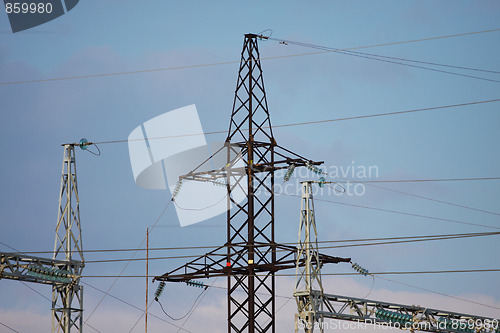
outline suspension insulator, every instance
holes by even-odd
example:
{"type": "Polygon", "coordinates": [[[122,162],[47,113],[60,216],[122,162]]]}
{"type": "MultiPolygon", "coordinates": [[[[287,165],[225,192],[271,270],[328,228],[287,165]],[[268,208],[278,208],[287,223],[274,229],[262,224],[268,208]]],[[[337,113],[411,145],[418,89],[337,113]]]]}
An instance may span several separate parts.
{"type": "Polygon", "coordinates": [[[56,268],[52,268],[35,265],[28,267],[28,274],[37,278],[43,279],[55,282],[69,283],[72,278],[68,277],[69,273],[68,271],[62,270],[56,268]]]}
{"type": "Polygon", "coordinates": [[[352,263],[352,268],[358,272],[359,273],[365,276],[367,276],[369,273],[370,272],[366,269],[362,267],[356,263],[352,263]]]}
{"type": "Polygon", "coordinates": [[[226,185],[228,184],[222,181],[218,181],[214,180],[215,181],[211,181],[213,185],[224,187],[228,186],[226,185]]]}
{"type": "Polygon", "coordinates": [[[382,309],[377,309],[375,313],[375,316],[380,319],[383,320],[391,322],[397,322],[401,324],[403,324],[414,321],[413,320],[413,316],[412,315],[395,312],[382,309]]]}
{"type": "Polygon", "coordinates": [[[290,180],[291,176],[292,176],[295,169],[295,164],[290,164],[292,165],[289,165],[287,170],[284,176],[284,182],[286,182],[290,180]]]}
{"type": "Polygon", "coordinates": [[[209,287],[202,282],[193,280],[185,281],[185,283],[189,286],[200,288],[202,288],[206,289],[209,287]]]}
{"type": "Polygon", "coordinates": [[[172,199],[174,199],[179,193],[182,186],[183,185],[182,180],[179,180],[176,185],[172,193],[172,199]]]}
{"type": "Polygon", "coordinates": [[[155,292],[155,299],[157,302],[159,297],[160,297],[164,290],[165,286],[165,282],[163,281],[161,281],[158,286],[155,292]]]}
{"type": "Polygon", "coordinates": [[[322,170],[314,165],[312,165],[309,161],[307,162],[306,163],[306,167],[314,173],[317,174],[321,174],[323,173],[322,170]]]}

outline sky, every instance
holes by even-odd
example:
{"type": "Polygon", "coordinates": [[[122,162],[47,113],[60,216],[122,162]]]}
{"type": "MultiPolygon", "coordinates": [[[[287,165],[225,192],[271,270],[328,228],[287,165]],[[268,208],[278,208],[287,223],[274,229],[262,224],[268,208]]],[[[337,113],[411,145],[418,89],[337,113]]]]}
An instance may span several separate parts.
{"type": "MultiPolygon", "coordinates": [[[[205,132],[224,131],[228,128],[244,34],[271,29],[273,38],[341,49],[363,47],[355,51],[494,72],[410,63],[414,65],[479,77],[473,78],[352,56],[271,41],[259,41],[267,98],[273,126],[429,108],[500,99],[500,31],[466,34],[500,28],[500,2],[483,0],[399,1],[255,1],[248,5],[232,1],[174,1],[86,0],[58,19],[25,31],[12,34],[6,13],[0,15],[0,200],[0,251],[52,251],[54,242],[63,149],[60,144],[79,141],[83,137],[95,142],[121,140],[125,142],[99,145],[101,157],[76,150],[83,243],[85,250],[142,248],[147,229],[158,223],[150,235],[149,247],[221,246],[225,241],[225,214],[182,229],[172,205],[163,212],[171,197],[169,191],[142,189],[134,183],[126,139],[132,130],[150,118],[195,103],[205,132]],[[49,79],[183,67],[187,68],[98,77],[43,81],[49,79]],[[436,39],[427,38],[462,34],[468,35],[436,39]],[[426,41],[392,44],[422,39],[426,41]]],[[[273,129],[277,143],[313,160],[324,161],[324,170],[377,170],[365,178],[382,180],[499,177],[500,107],[499,101],[424,111],[273,129]]],[[[499,180],[439,182],[383,183],[358,188],[358,193],[323,192],[314,196],[319,241],[499,231],[499,180]]],[[[391,275],[376,277],[327,275],[353,272],[348,263],[324,267],[324,288],[327,293],[402,303],[500,318],[499,272],[391,275]]],[[[324,249],[327,254],[350,258],[372,272],[500,269],[498,236],[401,244],[324,249]]],[[[83,277],[85,332],[143,332],[146,278],[83,277]],[[110,295],[100,300],[113,283],[110,295]]],[[[21,333],[51,330],[51,287],[0,280],[0,322],[21,333]]],[[[149,332],[177,332],[226,331],[226,279],[206,280],[211,286],[187,320],[174,321],[167,317],[156,302],[150,306],[149,332]]],[[[276,239],[282,243],[297,242],[300,204],[300,182],[312,176],[296,170],[288,195],[276,195],[276,239]]],[[[293,269],[277,279],[277,332],[292,332],[296,305],[293,296],[293,269]]],[[[178,284],[168,284],[161,303],[171,316],[180,317],[189,310],[201,290],[178,284]]],[[[86,263],[83,276],[145,275],[145,262],[137,261],[126,263],[86,263]]],[[[185,258],[150,261],[149,274],[160,275],[185,263],[185,258]]],[[[130,253],[87,253],[86,261],[130,257],[130,253]]],[[[202,251],[156,251],[157,256],[202,255],[202,251]]],[[[223,141],[225,134],[207,135],[208,142],[223,141]]],[[[0,332],[13,332],[1,324],[0,332]]]]}

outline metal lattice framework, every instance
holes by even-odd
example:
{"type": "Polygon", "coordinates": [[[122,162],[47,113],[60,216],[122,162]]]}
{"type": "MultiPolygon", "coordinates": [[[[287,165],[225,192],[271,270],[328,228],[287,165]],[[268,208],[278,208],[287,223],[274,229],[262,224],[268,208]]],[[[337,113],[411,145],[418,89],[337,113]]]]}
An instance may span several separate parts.
{"type": "Polygon", "coordinates": [[[434,332],[487,333],[496,333],[500,332],[500,319],[491,318],[469,314],[466,314],[435,309],[414,305],[408,305],[379,301],[329,294],[324,294],[323,298],[324,310],[317,313],[323,317],[367,324],[380,324],[411,331],[434,332]]]}
{"type": "Polygon", "coordinates": [[[80,144],[64,144],[63,164],[58,216],[53,259],[49,259],[27,255],[20,253],[8,253],[0,252],[0,278],[29,282],[52,285],[52,332],[83,332],[83,290],[79,283],[84,263],[82,248],[81,229],[79,211],[79,202],[74,148],[80,144]]]}
{"type": "MultiPolygon", "coordinates": [[[[227,153],[227,164],[220,169],[199,172],[195,169],[180,178],[181,180],[202,181],[214,181],[224,178],[227,189],[227,241],[225,245],[183,266],[155,278],[161,281],[187,281],[192,279],[219,276],[227,276],[228,298],[228,332],[275,332],[275,272],[282,269],[294,268],[297,262],[297,248],[275,243],[274,219],[275,213],[274,195],[275,171],[292,166],[318,165],[323,162],[314,162],[277,145],[272,132],[257,41],[262,36],[247,34],[245,36],[229,130],[225,145],[227,153]],[[230,194],[237,189],[243,189],[247,199],[239,204],[230,194]],[[237,167],[236,158],[243,162],[243,167],[237,167]]],[[[349,261],[349,259],[321,255],[322,263],[335,263],[349,261]]],[[[298,264],[305,264],[301,258],[298,264]]]]}
{"type": "MultiPolygon", "coordinates": [[[[321,276],[321,267],[322,263],[318,249],[317,232],[314,211],[314,207],[312,187],[312,181],[302,182],[301,210],[300,215],[297,263],[296,268],[296,278],[294,290],[294,296],[296,300],[298,311],[295,318],[295,329],[298,333],[299,322],[304,324],[305,332],[312,332],[315,322],[321,323],[323,318],[319,313],[323,310],[323,288],[321,276]],[[301,266],[299,262],[301,260],[306,264],[301,266]]],[[[320,324],[320,332],[323,332],[323,328],[320,324]]]]}
{"type": "MultiPolygon", "coordinates": [[[[65,144],[64,149],[63,162],[58,215],[53,259],[61,258],[67,262],[66,270],[71,270],[72,275],[80,276],[84,266],[84,262],[79,207],[79,199],[77,181],[75,154],[75,144],[65,144]],[[72,265],[69,263],[77,263],[72,265]]],[[[83,287],[75,283],[60,285],[53,285],[52,292],[52,331],[55,332],[61,331],[68,332],[75,330],[81,333],[83,324],[83,287]]]]}
{"type": "Polygon", "coordinates": [[[316,327],[321,332],[328,328],[347,329],[357,328],[362,329],[368,324],[379,324],[384,328],[388,326],[409,331],[436,332],[483,333],[500,333],[500,320],[486,317],[440,310],[413,305],[408,305],[329,294],[324,293],[321,277],[321,267],[324,262],[322,256],[318,251],[312,184],[317,183],[319,187],[328,182],[320,181],[307,181],[302,183],[301,211],[300,218],[298,252],[296,268],[296,282],[294,293],[296,299],[298,312],[295,318],[295,333],[302,329],[307,333],[312,333],[316,327]],[[342,326],[338,323],[329,323],[325,318],[356,322],[356,326],[350,325],[342,326]]]}

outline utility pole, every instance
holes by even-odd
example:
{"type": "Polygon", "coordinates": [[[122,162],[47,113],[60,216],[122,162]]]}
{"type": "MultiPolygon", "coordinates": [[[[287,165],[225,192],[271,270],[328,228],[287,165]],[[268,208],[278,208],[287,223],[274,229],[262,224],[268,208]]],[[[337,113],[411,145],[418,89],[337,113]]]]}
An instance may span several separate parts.
{"type": "MultiPolygon", "coordinates": [[[[222,246],[172,271],[154,278],[154,280],[177,282],[220,276],[227,276],[227,332],[275,332],[275,287],[275,272],[284,269],[295,268],[296,262],[297,247],[278,244],[275,240],[275,210],[274,195],[275,171],[288,168],[318,165],[323,163],[309,160],[278,145],[273,135],[267,102],[257,41],[266,37],[246,33],[244,41],[228,135],[225,144],[227,155],[227,164],[221,168],[209,171],[197,171],[198,167],[179,177],[181,181],[194,181],[215,182],[219,179],[225,179],[227,191],[227,242],[222,246]],[[230,195],[236,188],[244,188],[247,195],[246,201],[239,203],[230,195]],[[236,160],[231,158],[232,153],[243,161],[243,167],[236,167],[236,160]]],[[[320,255],[323,263],[349,262],[349,259],[320,255]]],[[[306,264],[302,258],[298,264],[306,264]]]]}

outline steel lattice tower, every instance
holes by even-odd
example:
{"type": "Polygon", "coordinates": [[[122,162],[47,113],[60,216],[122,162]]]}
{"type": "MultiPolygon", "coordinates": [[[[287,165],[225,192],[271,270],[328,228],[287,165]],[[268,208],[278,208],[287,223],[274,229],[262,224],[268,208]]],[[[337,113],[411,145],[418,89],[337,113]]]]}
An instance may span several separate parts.
{"type": "Polygon", "coordinates": [[[227,221],[228,264],[239,266],[248,266],[248,275],[228,276],[228,331],[241,332],[248,328],[248,332],[274,332],[275,292],[275,277],[272,269],[256,276],[254,264],[274,265],[276,261],[274,226],[274,149],[276,144],[272,132],[256,35],[248,34],[245,36],[228,136],[226,142],[242,149],[243,160],[246,165],[246,180],[247,204],[237,205],[234,211],[228,210],[227,221]],[[230,258],[239,251],[233,245],[245,246],[247,251],[246,256],[238,256],[232,263],[230,258]],[[240,291],[246,291],[247,297],[242,299],[240,291]]]}
{"type": "MultiPolygon", "coordinates": [[[[84,266],[84,262],[79,207],[79,200],[76,171],[75,150],[75,144],[65,144],[64,149],[63,162],[58,215],[53,260],[60,259],[67,263],[62,267],[57,268],[71,272],[71,275],[80,277],[84,266]]],[[[72,331],[82,332],[83,320],[83,287],[78,284],[78,279],[74,279],[72,284],[54,284],[52,288],[52,332],[63,332],[67,333],[72,331]]]]}
{"type": "Polygon", "coordinates": [[[304,332],[312,333],[316,322],[320,323],[320,331],[323,332],[322,317],[318,312],[323,311],[323,289],[321,275],[321,264],[317,238],[317,233],[314,210],[314,205],[312,187],[312,181],[304,181],[302,185],[301,208],[299,228],[298,251],[297,259],[306,261],[304,266],[297,265],[296,270],[296,278],[294,290],[298,311],[295,318],[295,332],[298,332],[299,326],[304,326],[304,332]]]}
{"type": "MultiPolygon", "coordinates": [[[[200,172],[197,168],[179,177],[180,181],[192,181],[215,182],[219,179],[225,179],[227,191],[227,240],[224,245],[172,271],[157,277],[153,280],[177,282],[220,276],[227,276],[227,298],[228,332],[245,332],[254,333],[275,332],[275,272],[284,269],[290,269],[306,263],[303,259],[297,260],[297,247],[284,245],[275,243],[275,209],[274,198],[275,170],[311,165],[318,165],[322,163],[309,160],[278,145],[273,136],[264,86],[263,75],[257,41],[265,37],[253,34],[246,34],[244,41],[228,135],[224,147],[218,150],[227,152],[227,164],[219,169],[200,172]],[[246,200],[240,203],[232,198],[232,192],[242,188],[246,194],[246,200]]],[[[350,260],[320,254],[322,263],[336,263],[350,260]]]]}

